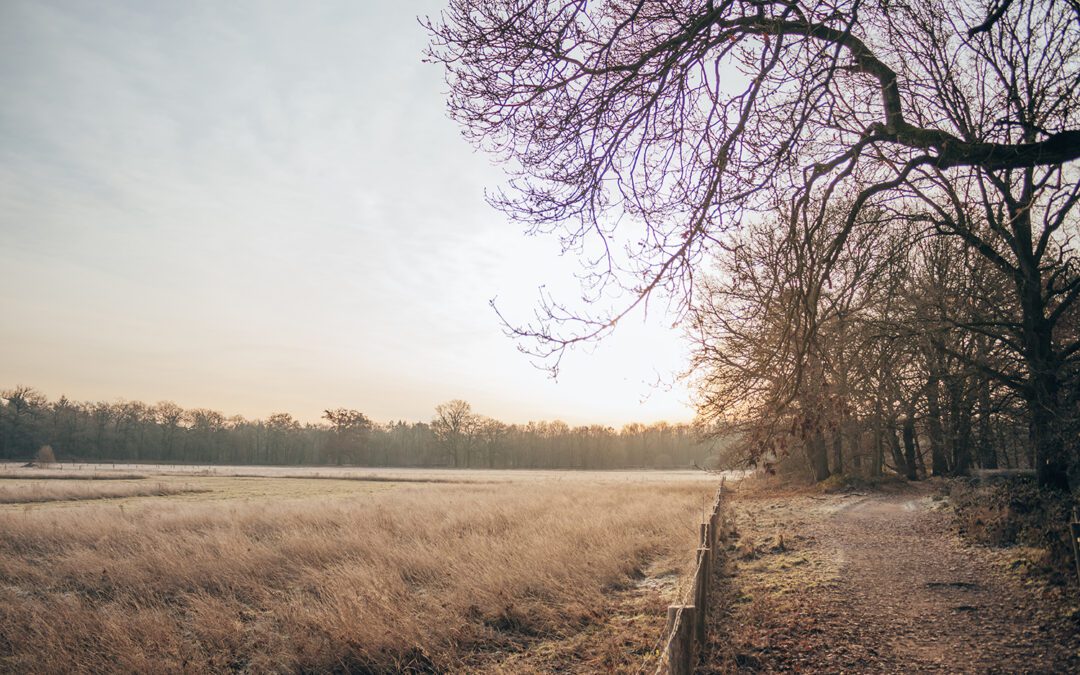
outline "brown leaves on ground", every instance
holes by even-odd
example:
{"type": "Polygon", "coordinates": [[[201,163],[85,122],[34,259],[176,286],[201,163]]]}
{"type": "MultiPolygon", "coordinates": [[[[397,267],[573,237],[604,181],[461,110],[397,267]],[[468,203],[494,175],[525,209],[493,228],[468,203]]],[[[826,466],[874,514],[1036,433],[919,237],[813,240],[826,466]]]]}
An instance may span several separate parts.
{"type": "Polygon", "coordinates": [[[801,672],[807,673],[920,672],[969,673],[998,672],[1021,673],[1076,672],[1080,665],[1080,644],[1074,610],[1063,596],[1023,582],[999,552],[964,544],[953,532],[949,514],[923,489],[909,489],[889,494],[815,494],[793,492],[782,496],[746,492],[731,499],[739,536],[729,547],[727,576],[721,592],[726,611],[714,617],[707,662],[702,672],[801,672]]]}

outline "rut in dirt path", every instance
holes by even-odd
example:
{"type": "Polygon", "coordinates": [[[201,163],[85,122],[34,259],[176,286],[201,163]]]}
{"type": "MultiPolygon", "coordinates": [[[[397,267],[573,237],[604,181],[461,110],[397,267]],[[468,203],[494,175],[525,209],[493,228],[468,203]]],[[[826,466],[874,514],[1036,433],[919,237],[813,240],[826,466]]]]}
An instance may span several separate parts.
{"type": "Polygon", "coordinates": [[[930,497],[912,493],[895,495],[736,499],[732,505],[743,537],[735,553],[728,594],[731,610],[717,620],[714,654],[704,672],[755,672],[1078,672],[1076,631],[1063,635],[1059,625],[1041,625],[1038,611],[1040,596],[1007,572],[995,552],[966,546],[950,530],[947,515],[936,510],[930,497]]]}

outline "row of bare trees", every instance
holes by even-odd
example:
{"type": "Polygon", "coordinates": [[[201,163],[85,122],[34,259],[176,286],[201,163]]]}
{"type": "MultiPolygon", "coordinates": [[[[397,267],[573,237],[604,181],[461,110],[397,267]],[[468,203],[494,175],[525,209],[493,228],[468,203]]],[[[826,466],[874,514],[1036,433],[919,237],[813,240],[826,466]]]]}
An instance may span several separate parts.
{"type": "MultiPolygon", "coordinates": [[[[702,418],[715,428],[740,431],[742,458],[757,462],[774,462],[795,451],[818,481],[840,472],[879,475],[887,468],[911,479],[929,475],[964,475],[974,468],[1035,468],[1024,359],[1013,344],[1019,314],[1008,293],[1009,279],[956,239],[929,235],[922,223],[912,222],[909,228],[861,227],[833,264],[827,284],[815,284],[814,242],[804,233],[765,223],[749,228],[736,252],[720,259],[716,270],[705,278],[687,325],[695,344],[693,368],[702,418]]],[[[1078,372],[1072,365],[1060,373],[1066,385],[1056,430],[1065,449],[1074,456],[1080,429],[1078,372]]],[[[1074,307],[1057,323],[1058,342],[1074,343],[1080,328],[1078,313],[1074,307]]]]}
{"type": "Polygon", "coordinates": [[[480,468],[555,468],[602,469],[704,465],[714,453],[715,442],[700,443],[688,424],[627,424],[619,430],[604,425],[572,426],[558,420],[509,424],[475,413],[467,402],[458,399],[440,405],[431,421],[377,423],[359,411],[345,408],[327,409],[320,424],[301,423],[288,413],[275,413],[263,420],[251,420],[206,409],[184,409],[170,401],[149,405],[138,401],[78,402],[62,397],[53,401],[31,387],[19,386],[0,393],[0,460],[30,461],[41,446],[49,445],[59,461],[86,460],[233,464],[406,466],[480,468]]]}
{"type": "Polygon", "coordinates": [[[634,311],[663,301],[696,339],[695,369],[703,418],[739,426],[751,457],[801,452],[817,478],[867,463],[873,472],[887,465],[906,475],[963,472],[973,465],[1030,465],[1044,488],[1067,489],[1078,460],[1077,428],[1080,271],[1080,4],[1072,0],[841,0],[450,0],[448,11],[429,21],[431,59],[446,67],[450,111],[470,140],[505,163],[511,181],[491,202],[531,230],[557,234],[567,251],[583,255],[584,306],[573,307],[545,294],[533,323],[509,325],[527,349],[556,368],[566,348],[603,337],[634,311]]]}

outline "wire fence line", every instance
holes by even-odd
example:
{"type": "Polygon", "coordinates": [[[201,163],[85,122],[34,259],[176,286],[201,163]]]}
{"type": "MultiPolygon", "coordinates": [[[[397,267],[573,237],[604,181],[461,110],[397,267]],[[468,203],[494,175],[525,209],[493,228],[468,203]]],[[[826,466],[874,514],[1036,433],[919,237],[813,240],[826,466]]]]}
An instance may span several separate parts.
{"type": "MultiPolygon", "coordinates": [[[[696,563],[692,574],[683,580],[676,595],[677,603],[668,607],[666,628],[652,652],[656,654],[662,644],[654,675],[687,675],[692,672],[696,659],[707,641],[707,620],[709,613],[709,595],[713,566],[717,562],[716,548],[729,534],[723,518],[724,484],[723,478],[711,508],[705,515],[699,529],[699,545],[696,555],[696,563]]],[[[642,672],[647,672],[643,665],[642,672]]]]}

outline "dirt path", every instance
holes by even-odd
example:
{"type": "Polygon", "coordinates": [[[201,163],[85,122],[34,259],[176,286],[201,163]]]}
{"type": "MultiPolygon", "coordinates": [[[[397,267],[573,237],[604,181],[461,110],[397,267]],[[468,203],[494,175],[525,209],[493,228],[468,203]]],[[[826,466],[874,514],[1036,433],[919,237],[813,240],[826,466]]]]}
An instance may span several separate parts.
{"type": "Polygon", "coordinates": [[[1064,608],[1049,605],[1036,586],[1027,586],[1009,567],[1008,553],[966,546],[953,534],[942,505],[923,491],[897,494],[772,497],[739,496],[731,503],[741,537],[731,552],[726,591],[729,613],[715,618],[711,659],[703,672],[850,672],[1045,673],[1080,672],[1076,624],[1059,619],[1064,608]]]}

